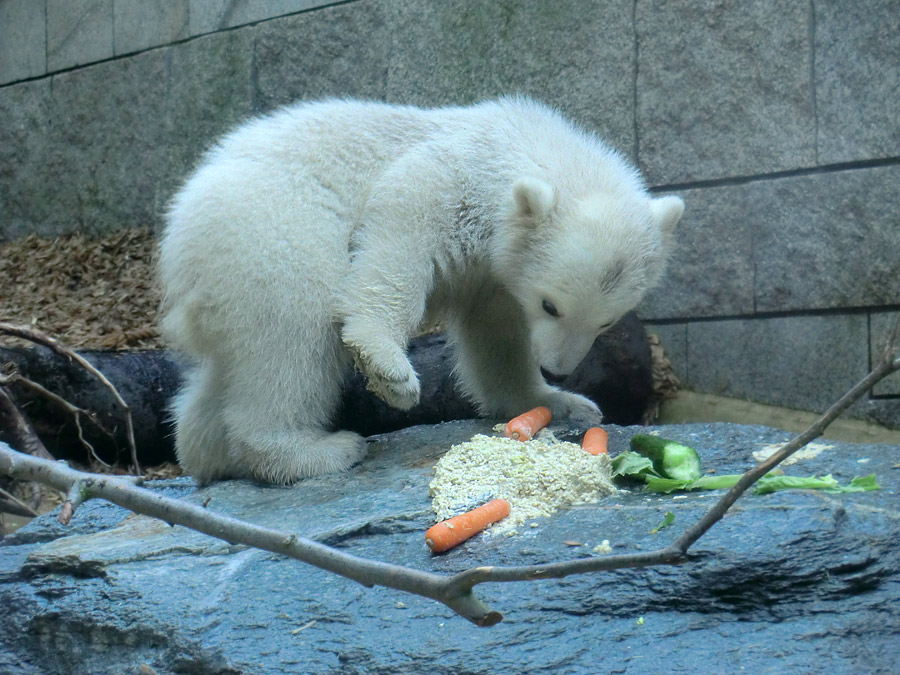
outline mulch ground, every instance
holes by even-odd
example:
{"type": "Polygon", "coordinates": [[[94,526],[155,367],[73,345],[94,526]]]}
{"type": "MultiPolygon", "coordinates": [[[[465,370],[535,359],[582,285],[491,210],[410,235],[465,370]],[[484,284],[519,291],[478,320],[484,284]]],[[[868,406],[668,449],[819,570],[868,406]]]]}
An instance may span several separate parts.
{"type": "Polygon", "coordinates": [[[163,346],[156,325],[159,292],[154,270],[157,242],[149,229],[126,229],[100,239],[91,239],[79,234],[49,239],[32,236],[10,242],[0,243],[0,321],[26,325],[41,331],[72,347],[94,349],[143,349],[163,346]]]}

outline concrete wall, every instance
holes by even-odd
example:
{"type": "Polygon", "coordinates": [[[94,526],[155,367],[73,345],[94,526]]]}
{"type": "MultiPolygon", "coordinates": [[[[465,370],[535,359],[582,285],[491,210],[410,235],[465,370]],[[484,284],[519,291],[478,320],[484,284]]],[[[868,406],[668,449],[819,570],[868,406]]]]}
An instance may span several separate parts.
{"type": "MultiPolygon", "coordinates": [[[[216,136],[247,116],[298,98],[358,96],[421,104],[463,103],[503,93],[524,92],[554,104],[637,161],[655,190],[682,194],[688,205],[668,277],[639,310],[652,329],[662,335],[684,384],[699,390],[818,411],[864,374],[900,297],[900,15],[896,0],[593,0],[358,0],[340,3],[286,0],[0,0],[0,239],[77,230],[96,233],[159,221],[160,210],[204,147],[216,136]]],[[[855,409],[855,414],[900,426],[900,375],[855,409]]]]}

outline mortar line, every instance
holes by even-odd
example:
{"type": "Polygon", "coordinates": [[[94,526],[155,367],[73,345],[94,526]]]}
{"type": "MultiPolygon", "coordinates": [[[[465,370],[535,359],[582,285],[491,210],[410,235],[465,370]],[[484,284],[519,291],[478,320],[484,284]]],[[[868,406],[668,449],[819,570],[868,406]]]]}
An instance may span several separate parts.
{"type": "MultiPolygon", "coordinates": [[[[121,54],[115,54],[116,46],[114,22],[112,40],[113,55],[109,57],[52,71],[47,70],[43,74],[23,78],[0,84],[0,90],[9,87],[40,80],[58,75],[81,70],[102,64],[138,56],[159,49],[178,46],[207,36],[249,28],[272,21],[344,5],[357,3],[363,0],[337,0],[329,3],[252,21],[238,25],[196,34],[180,39],[121,54]]],[[[47,57],[47,38],[45,25],[45,62],[47,57]]],[[[112,3],[113,23],[115,20],[115,3],[112,3]]],[[[45,11],[45,24],[47,20],[45,11]]]]}
{"type": "Polygon", "coordinates": [[[651,186],[648,190],[655,192],[739,186],[761,182],[778,180],[786,178],[803,177],[836,173],[844,171],[860,170],[896,166],[900,166],[900,156],[841,162],[818,166],[784,170],[767,173],[741,176],[705,179],[651,186]]]}
{"type": "Polygon", "coordinates": [[[814,135],[813,139],[814,151],[814,160],[817,166],[819,163],[819,123],[817,105],[816,64],[816,34],[817,30],[815,8],[815,0],[809,0],[808,36],[810,47],[810,94],[814,128],[814,135]]]}
{"type": "Polygon", "coordinates": [[[873,313],[895,312],[900,311],[900,304],[886,304],[871,306],[857,306],[834,308],[804,309],[773,310],[751,313],[744,313],[724,314],[712,316],[687,316],[656,318],[641,318],[642,323],[646,325],[670,325],[682,323],[709,323],[721,321],[813,317],[822,317],[852,315],[869,315],[873,313]]]}

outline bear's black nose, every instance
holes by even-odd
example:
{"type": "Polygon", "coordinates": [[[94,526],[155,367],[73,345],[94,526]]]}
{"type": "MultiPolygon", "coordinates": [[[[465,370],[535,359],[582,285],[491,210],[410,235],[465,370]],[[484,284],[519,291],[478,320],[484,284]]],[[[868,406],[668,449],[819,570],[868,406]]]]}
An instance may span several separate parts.
{"type": "Polygon", "coordinates": [[[542,367],[541,366],[540,371],[545,380],[549,383],[555,385],[559,385],[566,379],[567,375],[558,375],[551,372],[542,367]]]}

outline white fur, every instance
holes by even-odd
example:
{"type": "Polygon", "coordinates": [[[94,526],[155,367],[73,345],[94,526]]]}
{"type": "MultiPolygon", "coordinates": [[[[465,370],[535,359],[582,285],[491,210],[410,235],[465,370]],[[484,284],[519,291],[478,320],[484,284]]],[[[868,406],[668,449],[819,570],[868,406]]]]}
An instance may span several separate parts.
{"type": "Polygon", "coordinates": [[[365,441],[356,434],[331,429],[343,380],[352,362],[367,375],[370,389],[396,408],[409,408],[419,400],[419,381],[405,354],[406,344],[428,314],[445,322],[456,349],[459,385],[485,415],[508,417],[543,403],[557,416],[573,415],[584,421],[599,421],[598,407],[585,398],[547,385],[539,369],[560,375],[573,371],[599,333],[638,302],[663,272],[665,242],[684,209],[677,196],[651,200],[635,170],[602,143],[538,103],[516,97],[463,108],[426,109],[350,101],[299,104],[250,122],[224,138],[205,158],[172,203],[161,247],[160,271],[165,293],[163,329],[171,343],[192,355],[198,364],[174,404],[179,461],[201,482],[234,475],[281,483],[348,467],[364,456],[365,441]],[[559,317],[546,313],[543,301],[554,304],[559,317]]]}

